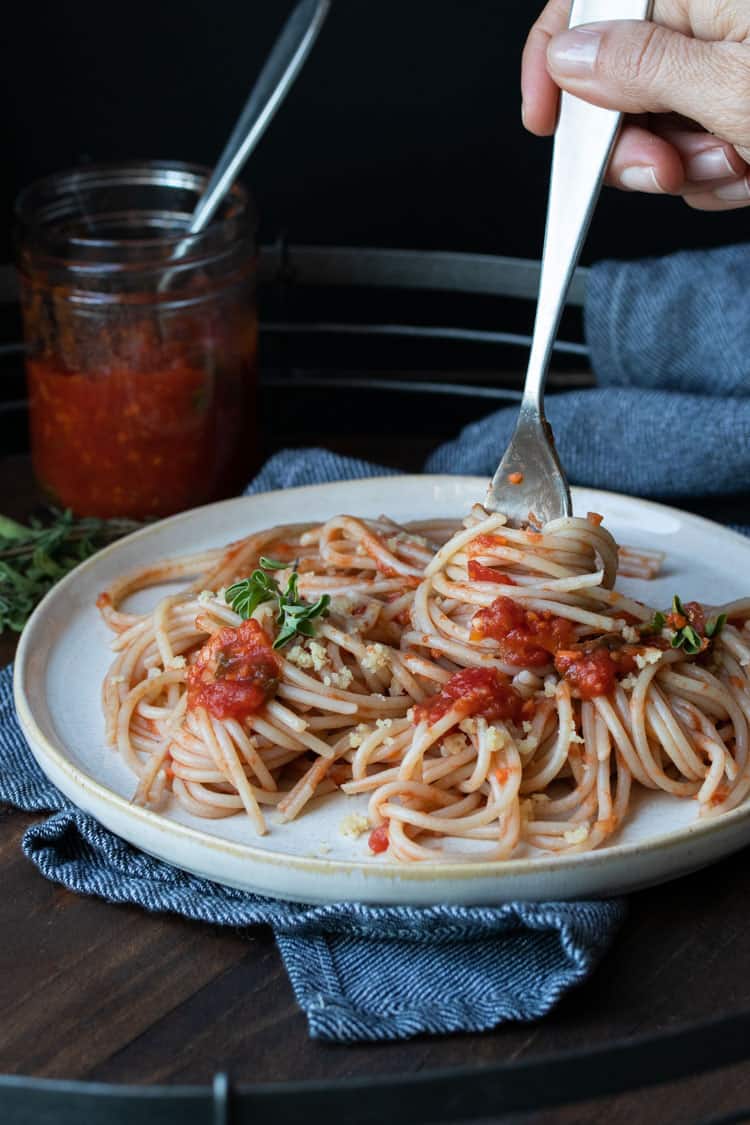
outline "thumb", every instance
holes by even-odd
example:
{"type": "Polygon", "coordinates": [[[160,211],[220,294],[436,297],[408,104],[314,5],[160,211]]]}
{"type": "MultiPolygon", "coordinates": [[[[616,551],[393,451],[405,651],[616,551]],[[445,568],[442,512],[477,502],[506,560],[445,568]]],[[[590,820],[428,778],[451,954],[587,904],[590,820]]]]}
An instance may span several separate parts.
{"type": "Polygon", "coordinates": [[[740,43],[697,40],[647,21],[610,21],[590,24],[565,31],[552,38],[548,46],[547,61],[550,75],[562,88],[595,104],[629,113],[675,112],[696,121],[706,129],[735,144],[750,143],[750,46],[740,43]]]}

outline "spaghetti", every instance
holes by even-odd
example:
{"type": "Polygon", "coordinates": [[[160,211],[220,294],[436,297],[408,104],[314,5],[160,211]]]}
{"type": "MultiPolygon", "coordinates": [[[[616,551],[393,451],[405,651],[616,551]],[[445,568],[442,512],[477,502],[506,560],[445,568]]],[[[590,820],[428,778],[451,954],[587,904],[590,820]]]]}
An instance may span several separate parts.
{"type": "MultiPolygon", "coordinates": [[[[700,815],[715,815],[735,807],[750,793],[750,598],[711,610],[677,600],[668,616],[614,590],[619,551],[598,517],[561,519],[537,531],[508,528],[504,518],[476,506],[460,527],[449,521],[406,524],[339,516],[319,525],[282,526],[252,535],[225,548],[153,565],[118,580],[97,602],[106,624],[114,631],[115,658],[102,687],[107,738],[137,778],[136,801],[158,810],[172,799],[199,818],[246,814],[258,834],[298,817],[313,800],[335,792],[367,795],[370,849],[398,860],[503,859],[535,848],[551,853],[589,851],[613,835],[627,814],[634,785],[697,801],[700,815]],[[187,582],[143,615],[125,611],[123,602],[146,586],[187,582]]],[[[630,560],[651,573],[654,557],[639,554],[630,560]]]]}

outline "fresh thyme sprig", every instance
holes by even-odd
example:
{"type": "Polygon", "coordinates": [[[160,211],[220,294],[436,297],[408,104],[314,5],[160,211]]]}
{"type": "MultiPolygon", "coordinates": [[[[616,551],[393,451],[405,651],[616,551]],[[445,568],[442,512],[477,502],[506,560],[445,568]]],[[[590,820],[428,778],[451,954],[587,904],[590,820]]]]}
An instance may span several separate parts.
{"type": "Polygon", "coordinates": [[[70,511],[51,509],[48,521],[33,518],[28,526],[0,515],[0,633],[7,629],[20,632],[34,607],[54,584],[77,565],[107,544],[142,526],[139,522],[124,519],[104,520],[92,518],[76,519],[70,511]]]}
{"type": "Polygon", "coordinates": [[[685,620],[685,624],[675,629],[670,642],[672,648],[676,649],[681,647],[690,655],[695,655],[699,653],[706,647],[704,640],[689,620],[688,616],[678,595],[674,595],[670,616],[685,620]]]}
{"type": "Polygon", "coordinates": [[[326,613],[331,598],[324,594],[314,604],[301,601],[298,591],[298,576],[295,564],[287,584],[286,590],[282,592],[276,580],[267,571],[286,569],[289,564],[261,556],[259,560],[259,567],[250,576],[231,585],[225,592],[225,601],[244,619],[249,619],[259,605],[275,599],[277,603],[277,624],[280,629],[272,647],[279,649],[296,635],[311,637],[315,635],[314,619],[326,613]]]}
{"type": "Polygon", "coordinates": [[[651,621],[640,626],[638,630],[641,636],[659,635],[668,624],[673,629],[670,643],[672,648],[682,648],[690,655],[696,655],[708,648],[708,640],[716,640],[727,620],[727,615],[723,613],[706,621],[702,634],[694,624],[678,595],[674,595],[671,611],[668,615],[660,611],[656,611],[651,621]]]}
{"type": "Polygon", "coordinates": [[[678,595],[674,595],[670,618],[685,621],[680,627],[675,628],[671,640],[671,647],[676,649],[681,647],[690,655],[695,655],[705,650],[708,646],[709,639],[716,639],[727,620],[727,614],[721,614],[705,623],[703,636],[691,621],[690,617],[678,595]]]}

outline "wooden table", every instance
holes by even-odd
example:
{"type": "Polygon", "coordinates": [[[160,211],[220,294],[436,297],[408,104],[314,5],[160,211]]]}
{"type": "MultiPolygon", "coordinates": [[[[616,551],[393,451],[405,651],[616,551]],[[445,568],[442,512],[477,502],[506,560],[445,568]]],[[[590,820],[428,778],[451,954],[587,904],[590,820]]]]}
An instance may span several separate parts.
{"type": "MultiPolygon", "coordinates": [[[[3,888],[0,904],[0,1072],[130,1083],[207,1083],[218,1069],[227,1069],[237,1083],[375,1076],[532,1058],[671,1028],[750,1008],[750,957],[747,852],[740,853],[704,872],[631,897],[628,919],[599,970],[544,1020],[532,1025],[509,1025],[485,1034],[427,1038],[392,1045],[328,1046],[311,1040],[269,931],[236,932],[77,896],[44,880],[21,854],[20,837],[36,817],[5,807],[0,811],[3,888]]],[[[633,1121],[671,1125],[693,1122],[750,1104],[750,1063],[702,1077],[618,1098],[534,1116],[539,1123],[601,1123],[631,1125],[633,1121]]],[[[20,517],[28,514],[37,499],[25,457],[0,458],[0,511],[20,517]]],[[[12,659],[13,640],[0,640],[0,662],[12,659]]]]}

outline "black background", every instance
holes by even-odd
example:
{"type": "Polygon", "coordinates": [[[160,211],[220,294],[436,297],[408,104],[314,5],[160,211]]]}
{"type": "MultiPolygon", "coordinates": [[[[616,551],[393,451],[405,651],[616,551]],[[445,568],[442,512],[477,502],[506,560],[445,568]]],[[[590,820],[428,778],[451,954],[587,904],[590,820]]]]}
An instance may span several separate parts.
{"type": "MultiPolygon", "coordinates": [[[[519,61],[526,32],[541,3],[518,0],[337,0],[306,68],[244,173],[258,203],[264,241],[284,231],[292,240],[325,243],[455,249],[538,257],[541,243],[550,145],[524,133],[520,122],[519,61]]],[[[38,175],[83,162],[145,156],[213,162],[292,3],[288,0],[154,0],[116,4],[78,0],[6,6],[0,59],[4,152],[0,202],[2,259],[9,260],[12,200],[18,189],[38,175]]],[[[629,257],[740,240],[748,236],[748,212],[704,215],[692,212],[679,200],[640,197],[609,191],[598,211],[584,260],[610,256],[629,257]]]]}

